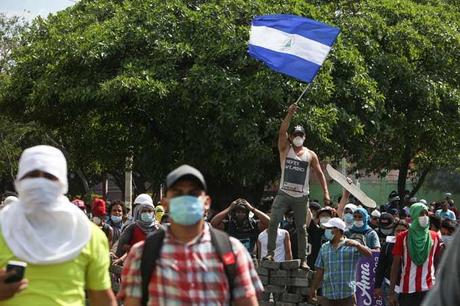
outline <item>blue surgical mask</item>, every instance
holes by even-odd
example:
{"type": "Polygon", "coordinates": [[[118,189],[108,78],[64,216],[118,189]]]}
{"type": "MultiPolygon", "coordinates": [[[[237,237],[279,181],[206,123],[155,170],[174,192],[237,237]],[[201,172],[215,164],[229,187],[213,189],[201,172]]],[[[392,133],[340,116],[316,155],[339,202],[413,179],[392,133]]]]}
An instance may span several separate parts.
{"type": "Polygon", "coordinates": [[[344,216],[344,222],[348,224],[354,223],[353,222],[354,219],[353,214],[349,213],[348,214],[347,212],[344,216]]]}
{"type": "Polygon", "coordinates": [[[169,217],[176,223],[182,225],[192,225],[197,223],[204,218],[204,203],[200,198],[186,195],[187,196],[181,196],[175,197],[170,200],[169,207],[169,217]]]}
{"type": "Polygon", "coordinates": [[[111,218],[111,220],[115,223],[120,223],[122,221],[122,217],[120,216],[116,216],[112,215],[111,218]]]}
{"type": "Polygon", "coordinates": [[[331,239],[332,241],[333,235],[332,230],[330,229],[325,229],[325,230],[324,234],[326,239],[330,241],[331,239]]]}
{"type": "Polygon", "coordinates": [[[143,212],[145,213],[141,213],[140,219],[144,222],[152,222],[153,220],[153,213],[147,212],[143,212]]]}

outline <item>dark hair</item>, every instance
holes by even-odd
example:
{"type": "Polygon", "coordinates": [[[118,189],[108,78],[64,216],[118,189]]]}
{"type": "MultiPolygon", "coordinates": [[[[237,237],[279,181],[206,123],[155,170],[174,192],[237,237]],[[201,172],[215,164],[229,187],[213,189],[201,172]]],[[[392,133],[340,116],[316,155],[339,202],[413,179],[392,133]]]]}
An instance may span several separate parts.
{"type": "Polygon", "coordinates": [[[126,215],[128,213],[127,208],[124,202],[119,200],[115,200],[117,201],[112,202],[109,207],[108,214],[111,214],[112,210],[112,208],[116,205],[117,205],[121,206],[123,213],[123,215],[126,215]]]}
{"type": "Polygon", "coordinates": [[[441,218],[439,216],[435,215],[431,215],[429,216],[430,222],[430,224],[434,226],[435,228],[439,230],[441,227],[441,218]]]}
{"type": "Polygon", "coordinates": [[[395,222],[394,227],[395,228],[398,226],[404,226],[405,228],[409,228],[409,227],[408,223],[404,220],[400,219],[402,220],[397,220],[399,221],[395,222]]]}
{"type": "Polygon", "coordinates": [[[448,230],[451,235],[454,231],[455,231],[456,227],[455,223],[452,221],[448,219],[444,219],[441,224],[441,228],[444,228],[448,230]]]}

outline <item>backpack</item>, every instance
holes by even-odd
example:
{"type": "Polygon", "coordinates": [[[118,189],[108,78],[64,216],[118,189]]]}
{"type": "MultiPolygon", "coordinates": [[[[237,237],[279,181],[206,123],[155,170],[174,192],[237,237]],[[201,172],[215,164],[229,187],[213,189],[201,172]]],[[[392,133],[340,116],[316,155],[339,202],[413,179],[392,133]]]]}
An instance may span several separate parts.
{"type": "Polygon", "coordinates": [[[370,229],[363,233],[351,233],[349,237],[347,238],[354,240],[355,240],[361,243],[362,245],[367,247],[367,239],[366,237],[368,233],[372,231],[372,229],[370,229]]]}
{"type": "MultiPolygon", "coordinates": [[[[148,236],[145,241],[140,266],[142,282],[142,296],[141,305],[146,306],[149,298],[148,288],[151,277],[156,265],[157,258],[160,258],[160,253],[165,235],[165,229],[161,226],[158,230],[148,236]]],[[[232,299],[232,291],[234,287],[234,281],[236,274],[236,257],[233,251],[229,235],[224,232],[211,227],[209,227],[211,236],[211,242],[224,265],[224,270],[229,284],[230,294],[230,302],[232,299]]]]}

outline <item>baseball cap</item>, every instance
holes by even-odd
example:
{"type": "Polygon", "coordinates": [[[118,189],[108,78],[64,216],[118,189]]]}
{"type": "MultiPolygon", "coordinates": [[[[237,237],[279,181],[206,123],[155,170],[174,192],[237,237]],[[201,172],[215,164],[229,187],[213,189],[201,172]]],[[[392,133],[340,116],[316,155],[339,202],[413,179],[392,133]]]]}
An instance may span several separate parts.
{"type": "Polygon", "coordinates": [[[372,211],[371,214],[372,217],[377,217],[378,219],[381,215],[381,213],[377,210],[376,209],[372,211]]]}
{"type": "Polygon", "coordinates": [[[313,201],[309,203],[309,208],[311,209],[320,210],[321,208],[320,204],[316,202],[313,202],[313,201]]]}
{"type": "Polygon", "coordinates": [[[345,231],[346,227],[346,225],[344,221],[342,219],[338,218],[331,218],[330,220],[323,224],[322,225],[323,227],[328,228],[334,228],[334,227],[339,229],[343,231],[345,231]]]}
{"type": "Polygon", "coordinates": [[[292,131],[291,134],[301,133],[301,134],[305,135],[305,130],[302,126],[298,125],[296,125],[292,131]]]}
{"type": "Polygon", "coordinates": [[[205,181],[203,176],[201,172],[195,168],[191,166],[187,165],[182,165],[169,173],[167,176],[166,181],[166,188],[168,189],[181,179],[186,178],[191,178],[195,180],[200,184],[204,191],[205,190],[207,189],[205,181]]]}

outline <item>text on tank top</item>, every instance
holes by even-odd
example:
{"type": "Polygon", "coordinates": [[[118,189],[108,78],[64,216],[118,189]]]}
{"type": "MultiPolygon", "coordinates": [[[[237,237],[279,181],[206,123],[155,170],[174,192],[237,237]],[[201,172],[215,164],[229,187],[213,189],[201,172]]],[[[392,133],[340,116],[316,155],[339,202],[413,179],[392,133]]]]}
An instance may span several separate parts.
{"type": "Polygon", "coordinates": [[[283,165],[282,166],[282,174],[280,186],[281,190],[290,195],[296,197],[304,196],[309,194],[309,184],[310,162],[310,154],[307,148],[304,148],[304,152],[301,156],[297,156],[294,150],[291,145],[283,165]]]}

